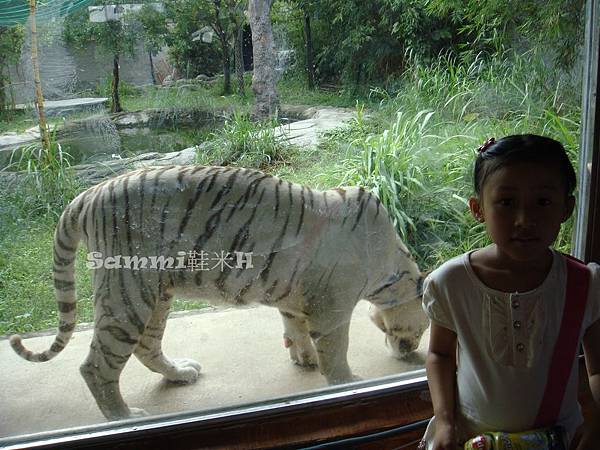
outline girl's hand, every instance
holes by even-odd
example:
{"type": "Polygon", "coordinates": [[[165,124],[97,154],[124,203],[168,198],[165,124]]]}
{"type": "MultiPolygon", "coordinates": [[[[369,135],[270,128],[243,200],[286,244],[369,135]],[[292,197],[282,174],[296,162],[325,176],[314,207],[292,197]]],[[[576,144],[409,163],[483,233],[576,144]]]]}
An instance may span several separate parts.
{"type": "Polygon", "coordinates": [[[433,450],[456,450],[458,446],[456,434],[455,429],[453,424],[442,422],[437,422],[436,425],[436,429],[435,433],[434,440],[433,450]]]}

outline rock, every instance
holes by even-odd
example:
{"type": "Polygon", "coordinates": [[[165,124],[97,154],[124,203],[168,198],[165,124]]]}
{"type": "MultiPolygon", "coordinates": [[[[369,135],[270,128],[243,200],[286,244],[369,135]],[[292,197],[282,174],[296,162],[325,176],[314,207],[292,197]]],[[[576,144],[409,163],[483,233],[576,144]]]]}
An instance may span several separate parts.
{"type": "MultiPolygon", "coordinates": [[[[60,100],[46,100],[44,103],[45,112],[48,117],[55,116],[63,116],[77,113],[88,110],[103,109],[108,101],[108,98],[99,98],[89,97],[87,98],[79,98],[60,100]]],[[[16,105],[16,109],[25,109],[29,106],[34,112],[35,110],[32,105],[18,104],[20,105],[16,105]]]]}
{"type": "MultiPolygon", "coordinates": [[[[309,116],[309,118],[302,120],[279,126],[278,131],[279,135],[287,140],[289,144],[296,145],[302,147],[312,147],[317,145],[320,139],[320,135],[327,131],[332,130],[341,126],[355,117],[355,113],[353,109],[335,108],[309,108],[299,115],[304,116],[309,116]]],[[[284,107],[281,112],[285,111],[284,107]]]]}
{"type": "Polygon", "coordinates": [[[112,122],[118,127],[129,127],[133,126],[140,127],[147,126],[150,122],[151,118],[151,114],[145,111],[139,111],[135,112],[129,112],[119,113],[113,116],[112,122]]]}
{"type": "Polygon", "coordinates": [[[196,156],[197,147],[191,147],[180,151],[168,153],[163,153],[151,152],[142,154],[127,158],[114,159],[98,164],[85,164],[73,166],[76,175],[84,184],[89,185],[97,184],[107,178],[121,174],[128,171],[150,166],[189,165],[194,164],[196,156]]]}
{"type": "Polygon", "coordinates": [[[177,88],[178,92],[183,91],[197,91],[203,88],[201,86],[197,84],[184,84],[182,85],[177,85],[177,88]]]}
{"type": "Polygon", "coordinates": [[[35,126],[26,130],[22,133],[10,132],[3,133],[0,137],[0,150],[6,148],[13,148],[25,144],[29,142],[38,140],[40,138],[40,134],[39,127],[35,126]]]}
{"type": "MultiPolygon", "coordinates": [[[[276,132],[290,144],[306,148],[318,145],[321,135],[325,132],[339,127],[354,117],[355,113],[353,109],[331,108],[300,108],[283,106],[282,114],[292,117],[308,117],[304,119],[277,127],[276,132]]],[[[194,164],[196,159],[196,152],[207,148],[208,144],[202,144],[176,152],[166,153],[150,152],[127,158],[112,159],[101,163],[84,164],[73,166],[76,175],[84,184],[89,185],[97,184],[107,178],[118,175],[127,171],[149,166],[184,165],[194,164]]],[[[113,121],[117,127],[124,126],[146,126],[159,118],[164,121],[165,110],[148,110],[129,113],[121,113],[113,116],[113,121]]],[[[204,111],[198,111],[174,110],[172,119],[178,122],[199,120],[198,116],[208,114],[204,111]]],[[[10,180],[12,184],[19,174],[0,176],[0,185],[5,186],[10,180]]],[[[212,120],[216,119],[213,112],[212,120]]]]}

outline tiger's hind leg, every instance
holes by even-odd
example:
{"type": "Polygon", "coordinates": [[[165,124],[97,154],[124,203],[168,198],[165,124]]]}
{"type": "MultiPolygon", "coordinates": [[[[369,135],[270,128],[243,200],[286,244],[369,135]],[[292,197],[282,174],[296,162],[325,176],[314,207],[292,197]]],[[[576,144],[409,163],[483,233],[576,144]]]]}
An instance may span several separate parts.
{"type": "Polygon", "coordinates": [[[161,296],[156,305],[149,323],[146,327],[139,344],[134,351],[135,356],[147,367],[154,372],[160,373],[168,380],[172,382],[186,384],[195,382],[199,375],[201,368],[199,363],[191,359],[170,359],[163,354],[161,345],[172,300],[172,296],[166,293],[161,296]]]}
{"type": "Polygon", "coordinates": [[[284,311],[280,311],[282,317],[284,328],[284,346],[289,349],[290,357],[294,363],[302,367],[315,368],[317,365],[317,355],[311,339],[310,338],[307,324],[305,320],[284,311]]]}
{"type": "Polygon", "coordinates": [[[124,323],[120,321],[113,315],[105,315],[97,319],[93,338],[87,358],[81,366],[80,371],[104,416],[109,420],[114,420],[147,415],[145,411],[137,408],[129,408],[123,399],[120,389],[119,376],[137,344],[141,334],[141,330],[130,322],[124,323]]]}

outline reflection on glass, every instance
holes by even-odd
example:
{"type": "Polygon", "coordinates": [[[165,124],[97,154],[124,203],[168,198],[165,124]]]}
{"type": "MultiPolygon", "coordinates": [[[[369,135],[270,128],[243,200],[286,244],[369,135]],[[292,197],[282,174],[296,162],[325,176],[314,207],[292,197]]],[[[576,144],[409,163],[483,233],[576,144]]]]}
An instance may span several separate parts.
{"type": "MultiPolygon", "coordinates": [[[[430,9],[415,1],[414,22],[391,10],[387,18],[360,4],[350,12],[335,2],[276,2],[270,10],[275,50],[272,59],[257,56],[244,2],[167,1],[148,5],[100,5],[90,1],[72,10],[39,6],[37,26],[41,82],[50,129],[50,146],[42,147],[34,107],[30,27],[25,10],[18,21],[0,12],[0,325],[0,403],[8,406],[0,424],[0,438],[146,415],[210,410],[289,396],[334,385],[422,369],[429,325],[419,303],[423,274],[450,257],[482,244],[483,232],[469,217],[464,201],[471,193],[469,174],[476,147],[488,137],[523,132],[546,134],[563,141],[574,160],[577,156],[580,87],[568,54],[549,55],[537,40],[526,44],[508,35],[474,42],[468,24],[452,22],[452,11],[437,2],[430,9]],[[277,79],[278,104],[261,121],[255,117],[257,97],[251,85],[254,61],[261,61],[255,72],[277,79]]],[[[562,17],[571,20],[563,33],[576,40],[580,17],[562,17]]],[[[565,227],[557,245],[564,250],[569,245],[570,227],[565,227]]],[[[473,16],[462,15],[472,28],[481,23],[473,16]]]]}

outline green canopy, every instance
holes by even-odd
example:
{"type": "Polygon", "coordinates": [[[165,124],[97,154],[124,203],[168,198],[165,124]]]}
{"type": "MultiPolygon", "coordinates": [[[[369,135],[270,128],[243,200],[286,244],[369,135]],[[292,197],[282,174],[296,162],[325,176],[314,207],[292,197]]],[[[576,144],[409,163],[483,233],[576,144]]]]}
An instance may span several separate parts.
{"type": "MultiPolygon", "coordinates": [[[[95,0],[37,0],[36,17],[36,21],[41,22],[51,20],[57,17],[65,15],[80,8],[85,7],[95,2],[95,0]]],[[[0,26],[12,26],[21,23],[27,22],[29,15],[29,0],[0,0],[0,26]]]]}

